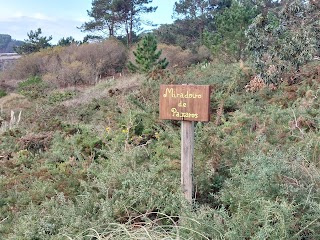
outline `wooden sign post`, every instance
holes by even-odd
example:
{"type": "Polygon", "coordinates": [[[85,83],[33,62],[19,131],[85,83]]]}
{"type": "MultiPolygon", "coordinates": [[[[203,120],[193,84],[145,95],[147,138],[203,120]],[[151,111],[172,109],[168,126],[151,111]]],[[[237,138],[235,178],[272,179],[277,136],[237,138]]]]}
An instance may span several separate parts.
{"type": "Polygon", "coordinates": [[[194,121],[199,121],[206,122],[210,121],[210,115],[209,111],[210,103],[210,85],[160,85],[160,119],[178,120],[182,120],[181,129],[181,185],[186,199],[191,203],[193,194],[193,172],[194,150],[194,121]]]}
{"type": "Polygon", "coordinates": [[[188,121],[182,121],[181,126],[181,184],[182,190],[184,193],[185,198],[190,202],[192,202],[193,190],[193,176],[194,154],[194,122],[188,121]]]}

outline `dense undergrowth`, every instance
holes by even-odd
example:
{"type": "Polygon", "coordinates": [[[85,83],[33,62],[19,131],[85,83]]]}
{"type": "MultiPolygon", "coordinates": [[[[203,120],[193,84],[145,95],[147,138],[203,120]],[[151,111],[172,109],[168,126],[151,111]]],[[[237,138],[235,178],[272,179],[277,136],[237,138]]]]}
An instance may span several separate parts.
{"type": "Polygon", "coordinates": [[[206,64],[192,67],[186,73],[178,75],[162,74],[155,80],[140,76],[126,76],[113,80],[109,80],[87,88],[73,88],[59,89],[38,78],[31,78],[19,84],[15,95],[10,94],[0,99],[2,105],[1,118],[3,123],[0,131],[0,239],[320,239],[320,137],[319,133],[320,111],[320,89],[319,64],[309,64],[301,74],[299,83],[291,85],[283,83],[274,90],[266,88],[253,92],[246,92],[245,87],[250,77],[238,65],[206,64]],[[211,99],[212,120],[208,123],[195,123],[196,148],[195,153],[195,203],[190,207],[182,198],[180,190],[180,123],[176,121],[162,121],[158,119],[158,95],[160,83],[176,83],[211,84],[214,90],[211,99]]]}

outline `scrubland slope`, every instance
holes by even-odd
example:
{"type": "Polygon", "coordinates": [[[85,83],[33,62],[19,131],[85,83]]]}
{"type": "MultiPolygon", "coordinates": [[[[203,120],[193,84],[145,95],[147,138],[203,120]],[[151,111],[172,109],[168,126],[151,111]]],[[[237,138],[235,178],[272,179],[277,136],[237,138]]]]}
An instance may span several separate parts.
{"type": "MultiPolygon", "coordinates": [[[[47,72],[43,74],[44,78],[32,77],[19,83],[13,93],[1,98],[0,165],[0,238],[7,239],[318,239],[320,235],[320,138],[319,132],[320,112],[320,88],[319,63],[313,63],[304,67],[294,84],[284,83],[271,89],[250,76],[250,69],[238,64],[223,64],[215,63],[194,65],[183,71],[159,72],[147,76],[125,74],[99,79],[97,84],[86,80],[84,85],[75,78],[69,86],[60,83],[64,78],[74,76],[78,68],[72,68],[74,62],[69,62],[70,71],[55,78],[47,72]],[[166,83],[180,84],[187,83],[212,85],[211,106],[211,121],[207,123],[195,123],[195,206],[190,206],[183,200],[180,190],[180,121],[163,121],[158,119],[158,99],[159,85],[166,83]]],[[[91,74],[84,76],[97,81],[91,74]]]]}

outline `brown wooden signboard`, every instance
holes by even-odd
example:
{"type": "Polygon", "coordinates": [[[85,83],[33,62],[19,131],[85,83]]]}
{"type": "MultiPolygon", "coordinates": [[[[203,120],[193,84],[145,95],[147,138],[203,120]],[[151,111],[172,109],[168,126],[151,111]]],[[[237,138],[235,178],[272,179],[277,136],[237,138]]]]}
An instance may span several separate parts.
{"type": "Polygon", "coordinates": [[[189,121],[197,121],[206,122],[210,121],[210,115],[209,111],[210,103],[210,85],[160,85],[160,119],[176,120],[189,121]]]}
{"type": "Polygon", "coordinates": [[[186,199],[191,203],[193,198],[193,176],[194,142],[194,121],[201,121],[205,122],[210,121],[209,107],[210,103],[210,85],[160,85],[160,119],[181,120],[181,186],[186,199]]]}

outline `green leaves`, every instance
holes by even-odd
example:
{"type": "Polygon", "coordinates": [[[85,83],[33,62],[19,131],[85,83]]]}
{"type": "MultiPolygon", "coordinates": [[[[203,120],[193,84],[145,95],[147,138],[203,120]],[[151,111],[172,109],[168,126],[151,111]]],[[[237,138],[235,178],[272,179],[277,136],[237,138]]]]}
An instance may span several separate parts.
{"type": "Polygon", "coordinates": [[[40,49],[44,49],[49,47],[52,45],[49,43],[52,39],[52,36],[46,37],[39,36],[43,33],[42,32],[41,28],[39,28],[35,31],[32,31],[32,30],[27,34],[29,38],[30,39],[25,40],[25,43],[18,47],[14,48],[15,51],[19,54],[28,54],[40,51],[40,49]]]}
{"type": "Polygon", "coordinates": [[[117,36],[117,29],[126,33],[127,43],[129,46],[132,42],[134,36],[134,30],[138,30],[140,27],[140,15],[144,13],[156,12],[157,7],[148,6],[148,4],[152,3],[152,0],[129,0],[131,1],[123,0],[93,0],[92,3],[92,7],[90,11],[88,11],[88,16],[94,19],[84,23],[81,27],[84,31],[99,32],[105,35],[107,30],[108,36],[117,36]]]}
{"type": "Polygon", "coordinates": [[[216,30],[212,32],[206,31],[204,37],[204,42],[207,47],[213,51],[213,53],[220,55],[227,54],[229,59],[225,60],[232,61],[238,61],[244,58],[245,53],[245,49],[247,40],[245,36],[245,31],[250,24],[257,13],[257,9],[251,5],[247,4],[241,4],[235,1],[230,7],[226,8],[216,15],[215,21],[216,25],[216,30]]]}
{"type": "Polygon", "coordinates": [[[6,96],[7,94],[5,90],[1,89],[0,90],[0,98],[6,96]]]}
{"type": "Polygon", "coordinates": [[[157,51],[157,43],[156,39],[154,35],[149,34],[144,37],[144,38],[138,45],[137,50],[133,52],[135,59],[136,65],[129,61],[128,69],[132,72],[147,73],[155,69],[165,69],[169,63],[167,62],[166,58],[160,59],[161,51],[157,51]]]}
{"type": "Polygon", "coordinates": [[[47,82],[42,81],[42,79],[41,78],[37,76],[33,76],[24,81],[20,82],[19,81],[18,88],[19,93],[31,99],[35,99],[40,98],[46,96],[46,91],[47,91],[49,87],[47,82]]]}
{"type": "Polygon", "coordinates": [[[263,79],[266,84],[278,84],[282,82],[285,74],[291,72],[298,72],[302,65],[312,60],[317,50],[317,30],[320,24],[315,20],[318,16],[317,10],[312,8],[308,2],[296,0],[291,3],[286,5],[279,11],[275,11],[259,15],[250,26],[246,33],[248,40],[248,44],[247,49],[249,50],[254,66],[263,79]]]}
{"type": "MultiPolygon", "coordinates": [[[[293,237],[301,237],[307,233],[311,238],[317,236],[318,223],[316,223],[319,216],[319,203],[318,199],[319,195],[313,188],[314,184],[320,180],[319,172],[314,171],[315,166],[307,164],[308,154],[308,149],[304,150],[295,148],[291,148],[286,152],[275,150],[265,153],[253,150],[243,161],[231,169],[231,176],[226,182],[220,195],[220,199],[224,205],[228,205],[228,211],[231,217],[226,224],[229,228],[228,234],[256,239],[287,239],[293,237]]],[[[257,141],[253,148],[258,149],[264,145],[264,141],[257,141]]]]}

